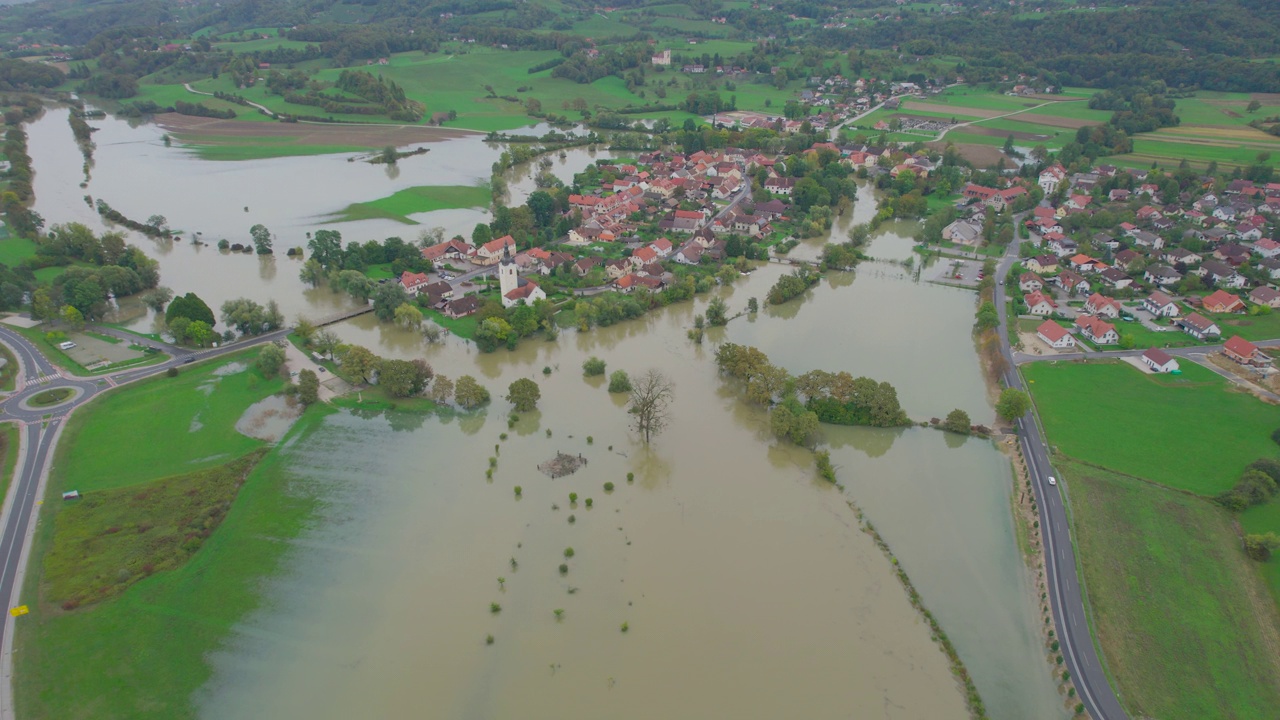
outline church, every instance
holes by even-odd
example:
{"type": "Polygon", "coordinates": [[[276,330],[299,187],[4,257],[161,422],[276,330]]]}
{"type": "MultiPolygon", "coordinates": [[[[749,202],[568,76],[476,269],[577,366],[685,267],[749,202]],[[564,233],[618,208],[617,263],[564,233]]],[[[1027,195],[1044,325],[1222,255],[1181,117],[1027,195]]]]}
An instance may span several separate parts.
{"type": "Polygon", "coordinates": [[[546,298],[546,294],[537,283],[519,276],[518,267],[513,259],[510,244],[504,248],[503,256],[499,266],[500,291],[504,308],[510,308],[523,303],[531,305],[537,300],[546,298]]]}

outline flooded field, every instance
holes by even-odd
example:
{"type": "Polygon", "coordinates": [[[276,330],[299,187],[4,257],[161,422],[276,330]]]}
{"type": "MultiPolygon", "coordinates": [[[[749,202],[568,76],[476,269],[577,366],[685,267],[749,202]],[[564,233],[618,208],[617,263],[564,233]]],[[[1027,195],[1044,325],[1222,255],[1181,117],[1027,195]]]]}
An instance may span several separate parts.
{"type": "MultiPolygon", "coordinates": [[[[456,337],[436,346],[366,315],[335,327],[342,338],[388,357],[426,358],[439,374],[477,376],[495,397],[487,412],[464,416],[336,413],[319,429],[281,448],[299,493],[319,496],[323,510],[293,546],[285,574],[264,581],[264,607],[243,622],[212,661],[215,676],[194,700],[205,718],[496,717],[966,717],[963,700],[950,669],[881,553],[858,527],[848,501],[857,502],[879,529],[958,648],[995,719],[1062,716],[1038,639],[1039,623],[1012,533],[1009,463],[990,443],[923,429],[822,428],[845,491],[815,479],[810,452],[773,440],[765,414],[718,377],[711,359],[718,341],[754,344],[793,373],[819,368],[890,381],[910,416],[923,420],[962,407],[979,423],[992,420],[971,340],[972,293],[921,283],[906,265],[913,225],[888,224],[867,251],[875,258],[852,273],[831,273],[801,300],[775,307],[762,303],[769,286],[789,268],[768,264],[723,293],[733,313],[760,297],[761,312],[707,333],[706,345],[692,345],[684,335],[709,298],[664,309],[635,321],[486,355],[456,337]],[[672,425],[646,449],[629,430],[624,398],[581,376],[580,364],[593,354],[632,374],[659,367],[677,383],[672,425]],[[507,384],[526,376],[542,385],[540,407],[508,428],[507,384]],[[559,452],[584,455],[587,467],[554,481],[536,468],[559,452]],[[484,477],[491,456],[497,461],[492,483],[484,477]]],[[[39,211],[51,222],[101,223],[80,196],[101,197],[130,217],[164,213],[175,228],[241,239],[259,221],[281,236],[278,247],[301,245],[325,213],[415,185],[464,185],[486,177],[497,150],[469,137],[435,144],[431,153],[404,163],[398,177],[337,155],[217,164],[163,145],[156,127],[101,120],[90,186],[80,190],[81,160],[62,111],[54,110],[30,127],[39,211]]],[[[131,239],[161,261],[162,282],[178,292],[195,291],[214,307],[235,296],[277,300],[287,315],[321,315],[346,306],[344,297],[301,287],[293,260],[221,255],[215,247],[131,239]]],[[[336,225],[347,240],[413,234],[420,228],[382,220],[336,225]]],[[[421,222],[469,235],[481,211],[442,211],[421,222]]],[[[868,196],[837,222],[834,241],[875,210],[868,196]]],[[[582,149],[553,164],[564,178],[593,159],[582,149]]],[[[533,187],[527,167],[512,175],[515,203],[533,187]]],[[[813,239],[792,251],[816,255],[825,239],[813,239]]]]}

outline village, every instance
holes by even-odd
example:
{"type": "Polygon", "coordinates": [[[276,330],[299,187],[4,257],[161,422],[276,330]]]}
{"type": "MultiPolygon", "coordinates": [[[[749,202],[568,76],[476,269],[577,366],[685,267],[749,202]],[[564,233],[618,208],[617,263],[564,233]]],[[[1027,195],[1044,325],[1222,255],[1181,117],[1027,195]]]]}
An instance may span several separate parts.
{"type": "Polygon", "coordinates": [[[979,245],[986,214],[1006,211],[1021,199],[1045,198],[1036,206],[1019,214],[1024,242],[1006,283],[1021,295],[1011,303],[1020,320],[1014,347],[1031,354],[1072,354],[1111,349],[1144,350],[1138,361],[1155,372],[1177,371],[1178,365],[1166,348],[1222,345],[1221,356],[1235,365],[1226,369],[1257,381],[1275,376],[1273,361],[1255,342],[1278,337],[1274,311],[1280,308],[1280,243],[1271,238],[1280,215],[1280,183],[1259,184],[1245,179],[1196,178],[1197,192],[1173,192],[1180,186],[1167,174],[1101,165],[1073,174],[1055,163],[1040,172],[1034,185],[1021,179],[1001,187],[965,186],[966,214],[945,228],[943,238],[963,247],[979,245]]]}
{"type": "MultiPolygon", "coordinates": [[[[454,320],[474,314],[485,304],[478,283],[497,273],[501,303],[505,309],[546,299],[559,300],[607,293],[660,292],[688,275],[714,275],[720,267],[742,258],[801,263],[785,259],[785,251],[796,242],[797,223],[806,212],[791,201],[803,179],[787,176],[779,157],[728,147],[713,153],[699,151],[688,155],[657,152],[641,154],[634,163],[601,162],[580,176],[584,192],[569,195],[563,216],[573,220],[572,227],[558,242],[544,247],[520,247],[510,234],[474,246],[460,236],[422,249],[422,256],[436,268],[434,273],[405,271],[398,281],[419,304],[454,320]]],[[[896,176],[907,169],[925,175],[934,167],[926,157],[908,155],[889,147],[849,146],[818,142],[807,153],[827,152],[851,174],[859,170],[896,176]]]]}

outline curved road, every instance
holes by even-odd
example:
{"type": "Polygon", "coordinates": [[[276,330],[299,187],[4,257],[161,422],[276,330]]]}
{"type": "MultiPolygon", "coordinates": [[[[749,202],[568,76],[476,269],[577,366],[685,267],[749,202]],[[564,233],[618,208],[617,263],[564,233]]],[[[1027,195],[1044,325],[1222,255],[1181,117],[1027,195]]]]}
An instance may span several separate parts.
{"type": "MultiPolygon", "coordinates": [[[[284,329],[207,350],[195,351],[153,341],[149,343],[171,355],[168,360],[154,365],[93,377],[64,376],[24,337],[11,328],[0,325],[0,341],[12,351],[20,366],[14,391],[0,400],[0,421],[16,422],[22,427],[19,459],[0,521],[0,599],[7,603],[5,610],[23,604],[19,598],[30,547],[28,542],[34,532],[39,500],[43,497],[51,459],[67,417],[76,409],[111,388],[165,372],[170,368],[213,358],[266,342],[284,339],[290,330],[284,329]],[[80,394],[63,404],[48,408],[28,409],[21,405],[38,393],[57,388],[79,389],[80,394]]],[[[0,720],[15,717],[12,701],[12,650],[14,618],[6,614],[0,626],[0,671],[4,675],[0,685],[0,720]]],[[[108,328],[94,328],[100,332],[142,343],[146,339],[108,328]]]]}
{"type": "MultiPolygon", "coordinates": [[[[1065,505],[1065,483],[1050,487],[1047,478],[1056,475],[1051,466],[1045,442],[1034,407],[1029,413],[1016,421],[1017,432],[1034,490],[1039,500],[1039,517],[1044,543],[1043,553],[1049,598],[1062,654],[1086,710],[1094,720],[1127,720],[1127,716],[1103,671],[1087,620],[1065,505]]],[[[998,333],[1006,366],[1002,378],[1008,387],[1025,390],[1008,339],[1005,288],[1004,280],[1018,253],[1018,243],[1010,243],[1010,248],[999,264],[995,276],[995,301],[999,319],[998,333]]],[[[1016,225],[1022,216],[1015,216],[1016,225]]]]}

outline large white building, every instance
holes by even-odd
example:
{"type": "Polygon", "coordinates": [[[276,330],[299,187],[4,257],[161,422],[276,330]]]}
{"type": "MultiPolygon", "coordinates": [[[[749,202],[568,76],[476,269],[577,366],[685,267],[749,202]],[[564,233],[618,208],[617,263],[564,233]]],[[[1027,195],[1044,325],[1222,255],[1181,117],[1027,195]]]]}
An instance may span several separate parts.
{"type": "Polygon", "coordinates": [[[507,245],[499,265],[499,281],[503,307],[508,308],[524,303],[531,305],[537,300],[546,298],[546,294],[536,282],[519,276],[519,269],[512,256],[511,247],[507,245]]]}

